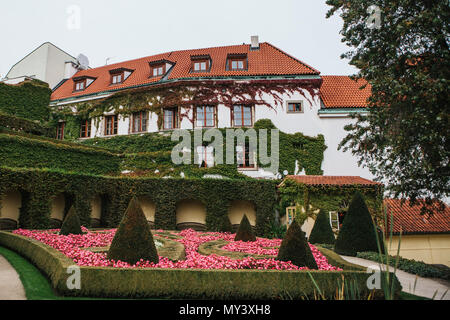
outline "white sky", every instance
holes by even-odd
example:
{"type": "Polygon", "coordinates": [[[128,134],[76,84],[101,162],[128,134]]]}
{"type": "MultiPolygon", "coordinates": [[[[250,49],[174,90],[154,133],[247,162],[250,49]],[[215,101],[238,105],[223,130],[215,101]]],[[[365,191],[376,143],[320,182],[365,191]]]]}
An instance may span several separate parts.
{"type": "Polygon", "coordinates": [[[325,15],[329,7],[321,0],[168,0],[164,1],[138,0],[20,0],[8,1],[2,0],[0,6],[1,47],[0,52],[0,78],[6,75],[11,66],[44,42],[49,41],[75,57],[81,52],[89,58],[91,68],[105,65],[107,57],[112,58],[109,63],[113,63],[160,53],[177,50],[250,43],[250,35],[259,35],[261,42],[269,42],[325,74],[347,75],[357,71],[339,56],[349,49],[341,42],[340,30],[342,22],[338,15],[326,20],[325,15]],[[80,29],[69,29],[70,14],[66,11],[73,5],[80,7],[80,29]]]}

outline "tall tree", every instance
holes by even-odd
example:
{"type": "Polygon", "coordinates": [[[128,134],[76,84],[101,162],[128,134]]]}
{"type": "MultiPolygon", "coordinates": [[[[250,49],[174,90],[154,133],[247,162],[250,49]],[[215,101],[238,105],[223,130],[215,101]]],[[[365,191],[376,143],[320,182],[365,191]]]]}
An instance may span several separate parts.
{"type": "Polygon", "coordinates": [[[350,150],[360,158],[360,164],[366,165],[375,176],[376,180],[384,182],[388,191],[395,197],[410,198],[413,206],[420,197],[426,199],[422,212],[426,212],[433,198],[443,200],[449,196],[450,183],[449,148],[449,73],[450,9],[448,0],[371,0],[326,0],[331,7],[327,14],[327,19],[337,12],[343,20],[342,41],[352,48],[349,52],[342,54],[342,58],[350,59],[350,64],[356,66],[361,71],[354,77],[366,79],[371,84],[372,94],[368,102],[370,111],[367,115],[357,114],[355,124],[345,126],[348,134],[341,143],[339,149],[350,150]]]}

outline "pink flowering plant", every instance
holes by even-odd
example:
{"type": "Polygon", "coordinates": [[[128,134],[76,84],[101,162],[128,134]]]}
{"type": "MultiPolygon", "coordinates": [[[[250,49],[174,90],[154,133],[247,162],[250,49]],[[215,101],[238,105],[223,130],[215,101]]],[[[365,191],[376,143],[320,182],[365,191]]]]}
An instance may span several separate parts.
{"type": "MultiPolygon", "coordinates": [[[[185,246],[186,260],[173,261],[161,256],[158,264],[142,260],[133,265],[120,261],[108,260],[105,252],[94,252],[85,249],[88,248],[109,247],[117,229],[111,229],[100,232],[93,232],[83,227],[83,235],[59,235],[57,230],[37,231],[20,229],[13,232],[15,233],[41,242],[61,252],[80,266],[128,268],[158,268],[187,269],[253,269],[266,270],[270,269],[279,270],[299,270],[308,268],[300,268],[290,262],[275,260],[282,239],[271,239],[257,238],[256,242],[233,241],[235,234],[214,232],[199,232],[189,229],[173,234],[180,238],[174,239],[185,246]],[[199,254],[198,249],[201,244],[216,240],[224,240],[230,242],[221,249],[260,255],[274,256],[265,258],[248,257],[241,259],[233,259],[229,257],[212,254],[207,256],[199,254]]],[[[342,270],[329,264],[327,260],[314,245],[310,245],[313,254],[320,270],[342,270]]],[[[155,238],[164,237],[163,230],[154,231],[155,238]]]]}

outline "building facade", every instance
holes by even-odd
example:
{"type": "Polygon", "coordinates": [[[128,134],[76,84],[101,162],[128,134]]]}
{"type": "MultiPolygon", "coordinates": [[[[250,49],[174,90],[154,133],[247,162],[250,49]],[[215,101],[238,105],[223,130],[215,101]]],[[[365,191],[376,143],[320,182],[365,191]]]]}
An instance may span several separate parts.
{"type": "MultiPolygon", "coordinates": [[[[79,111],[79,106],[108,100],[122,94],[135,94],[165,88],[169,91],[195,87],[197,91],[187,99],[174,103],[169,95],[158,100],[156,111],[151,102],[145,102],[141,109],[126,115],[119,112],[123,105],[107,110],[95,119],[88,118],[82,123],[80,138],[84,139],[185,129],[210,128],[251,128],[257,120],[270,119],[277,128],[286,133],[302,133],[309,136],[324,135],[326,147],[322,167],[324,175],[355,175],[370,179],[372,175],[367,169],[358,167],[356,158],[349,153],[338,150],[339,143],[346,134],[344,126],[352,121],[350,114],[354,112],[367,112],[367,99],[370,94],[370,87],[359,89],[366,83],[353,81],[347,76],[322,76],[319,71],[268,43],[260,43],[256,37],[252,37],[252,43],[248,44],[171,52],[91,69],[79,71],[61,84],[52,94],[50,106],[56,110],[69,106],[75,114],[79,111]],[[160,103],[161,99],[168,103],[160,103]]],[[[245,173],[255,177],[268,176],[265,172],[253,168],[245,173]]],[[[64,139],[64,121],[58,125],[57,138],[64,139]]]]}

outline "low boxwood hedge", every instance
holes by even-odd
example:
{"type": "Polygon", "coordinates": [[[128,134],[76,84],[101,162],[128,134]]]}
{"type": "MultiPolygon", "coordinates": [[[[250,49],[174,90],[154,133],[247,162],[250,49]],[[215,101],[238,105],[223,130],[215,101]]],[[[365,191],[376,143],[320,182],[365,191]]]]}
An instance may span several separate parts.
{"type": "MultiPolygon", "coordinates": [[[[88,267],[80,267],[81,275],[81,289],[68,289],[66,283],[71,274],[67,273],[68,268],[75,263],[59,252],[40,242],[6,232],[0,232],[0,245],[10,248],[28,259],[47,275],[56,291],[64,296],[84,296],[97,297],[134,298],[150,297],[192,299],[279,299],[286,297],[297,299],[314,296],[316,288],[310,277],[310,273],[325,296],[334,296],[337,284],[343,277],[347,280],[356,282],[362,294],[369,293],[365,283],[370,274],[356,271],[310,271],[242,270],[210,270],[188,269],[131,269],[88,267]]],[[[395,278],[397,291],[402,289],[396,278],[395,278]]]]}

